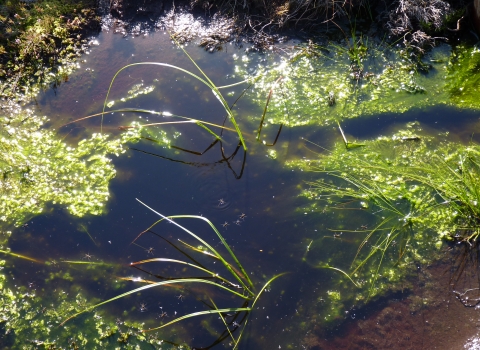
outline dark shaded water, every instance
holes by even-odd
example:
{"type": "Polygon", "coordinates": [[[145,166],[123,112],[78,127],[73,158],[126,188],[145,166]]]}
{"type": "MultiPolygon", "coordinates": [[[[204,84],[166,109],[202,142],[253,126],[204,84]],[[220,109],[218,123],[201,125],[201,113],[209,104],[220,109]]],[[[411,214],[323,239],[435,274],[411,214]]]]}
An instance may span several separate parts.
{"type": "MultiPolygon", "coordinates": [[[[119,276],[154,278],[127,266],[130,262],[155,257],[182,257],[166,240],[177,245],[179,237],[196,246],[181,231],[164,222],[153,230],[164,238],[147,233],[131,244],[138,235],[159,218],[134,199],[140,200],[165,215],[187,214],[208,217],[219,229],[255,282],[260,285],[277,273],[290,272],[273,283],[252,314],[242,349],[341,348],[334,340],[336,335],[344,338],[351,334],[352,342],[344,348],[371,348],[358,342],[358,335],[345,330],[359,319],[365,319],[387,305],[392,308],[408,294],[398,293],[367,310],[359,311],[354,308],[345,314],[348,325],[323,333],[322,315],[314,315],[315,305],[323,301],[336,276],[333,272],[312,267],[302,260],[310,241],[322,234],[331,245],[324,254],[331,254],[334,248],[342,251],[341,260],[336,261],[337,266],[347,268],[357,249],[357,245],[335,239],[328,229],[340,225],[331,217],[307,212],[301,208],[307,203],[298,196],[305,181],[315,179],[315,175],[285,168],[284,160],[314,156],[315,149],[305,139],[327,148],[340,136],[334,128],[306,127],[284,129],[277,144],[270,148],[255,141],[255,133],[262,112],[260,108],[250,105],[246,96],[236,104],[236,118],[246,132],[249,150],[244,163],[241,149],[231,162],[223,162],[219,143],[201,156],[171,148],[164,148],[144,139],[125,154],[113,160],[118,174],[111,184],[112,197],[108,204],[108,214],[101,217],[74,218],[58,206],[14,232],[11,241],[12,251],[44,260],[104,261],[116,265],[85,274],[82,266],[71,268],[78,271],[74,281],[91,297],[103,300],[136,287],[135,283],[127,282],[117,289],[119,276]]],[[[111,33],[103,33],[98,37],[99,47],[94,46],[76,74],[54,91],[47,91],[37,99],[39,113],[50,116],[52,127],[58,128],[68,141],[74,143],[88,133],[100,131],[100,118],[95,118],[60,128],[65,123],[100,111],[112,77],[125,64],[145,61],[164,62],[195,70],[182,51],[175,48],[163,32],[128,40],[111,33]]],[[[115,107],[154,109],[222,124],[225,112],[208,89],[184,74],[163,67],[141,66],[127,70],[116,80],[109,100],[119,100],[134,84],[155,85],[154,91],[122,103],[116,102],[115,107]]],[[[418,120],[427,128],[451,131],[453,139],[470,140],[473,131],[470,126],[477,121],[476,113],[459,111],[442,107],[396,115],[385,115],[347,122],[343,128],[347,134],[360,138],[375,137],[409,121],[418,120]]],[[[164,320],[158,315],[166,311],[169,318],[202,308],[197,296],[206,293],[202,288],[154,288],[120,300],[105,307],[117,317],[136,319],[154,327],[164,320]]],[[[231,45],[212,56],[192,44],[186,48],[199,65],[217,85],[226,85],[240,80],[233,77],[233,54],[244,56],[244,51],[231,45]]],[[[163,338],[199,347],[212,344],[223,325],[213,317],[211,324],[192,319],[161,332],[163,338]]],[[[182,134],[171,143],[181,148],[201,152],[213,142],[212,136],[195,126],[177,124],[166,129],[182,134]]],[[[34,283],[47,294],[56,285],[43,281],[51,271],[31,263],[18,262],[11,270],[19,284],[34,283]]],[[[105,116],[103,129],[116,134],[118,125],[124,125],[140,117],[125,113],[105,116]]],[[[204,239],[218,247],[218,239],[205,223],[180,221],[204,239]]],[[[186,272],[174,264],[158,264],[152,272],[159,275],[186,272]]],[[[227,155],[234,153],[237,143],[234,133],[225,135],[223,146],[227,155]]],[[[245,86],[229,88],[229,102],[233,102],[245,86]]],[[[242,305],[224,296],[221,307],[242,305]]],[[[265,138],[275,138],[276,125],[266,129],[265,138]]],[[[341,225],[360,225],[356,218],[345,218],[341,225]]],[[[143,121],[155,122],[158,118],[141,115],[143,121]]],[[[252,56],[253,60],[263,60],[262,56],[252,56]]],[[[414,343],[412,348],[428,348],[414,343]]],[[[61,280],[58,287],[69,283],[61,280]]]]}

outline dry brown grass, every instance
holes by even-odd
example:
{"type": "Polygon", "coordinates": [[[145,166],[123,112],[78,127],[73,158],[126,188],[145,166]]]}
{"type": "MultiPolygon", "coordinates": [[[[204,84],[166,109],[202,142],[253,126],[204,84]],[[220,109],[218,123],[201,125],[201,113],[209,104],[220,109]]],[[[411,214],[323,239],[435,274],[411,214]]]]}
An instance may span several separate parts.
{"type": "Polygon", "coordinates": [[[418,28],[418,26],[430,27],[434,30],[439,30],[444,23],[446,16],[451,13],[451,7],[448,2],[441,0],[424,0],[420,1],[416,0],[397,0],[395,8],[389,12],[389,20],[387,23],[387,27],[393,35],[402,35],[418,28]]]}
{"type": "Polygon", "coordinates": [[[307,26],[317,24],[339,18],[344,16],[359,8],[363,7],[370,2],[367,0],[273,0],[222,0],[217,2],[196,0],[194,5],[204,7],[207,2],[210,9],[213,3],[218,8],[229,13],[238,14],[242,13],[255,16],[255,19],[262,18],[262,22],[281,28],[287,26],[307,26]]]}

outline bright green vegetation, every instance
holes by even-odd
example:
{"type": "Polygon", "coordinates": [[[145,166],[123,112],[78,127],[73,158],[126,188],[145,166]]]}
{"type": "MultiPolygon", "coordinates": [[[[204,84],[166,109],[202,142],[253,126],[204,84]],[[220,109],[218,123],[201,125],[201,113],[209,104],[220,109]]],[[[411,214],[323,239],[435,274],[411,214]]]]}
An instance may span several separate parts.
{"type": "Polygon", "coordinates": [[[462,45],[454,48],[449,65],[449,73],[447,77],[447,81],[446,88],[453,104],[465,108],[471,108],[478,109],[480,104],[477,92],[480,88],[480,50],[476,47],[469,47],[462,45]]]}
{"type": "MultiPolygon", "coordinates": [[[[138,349],[153,346],[170,349],[171,345],[167,344],[156,334],[146,335],[138,331],[143,328],[144,324],[134,320],[127,320],[129,312],[124,311],[121,319],[116,320],[106,312],[95,312],[79,319],[77,323],[71,323],[64,327],[58,326],[67,315],[82,310],[88,305],[95,301],[78,281],[83,279],[79,268],[70,269],[71,263],[61,262],[45,262],[43,273],[49,275],[41,289],[35,284],[30,286],[20,285],[9,277],[9,270],[11,266],[19,261],[13,253],[8,253],[0,262],[2,270],[0,277],[0,321],[3,337],[2,344],[10,349],[51,349],[58,348],[79,349],[83,348],[94,349],[138,349]]],[[[82,261],[82,265],[87,272],[90,279],[104,279],[106,264],[82,261]]],[[[9,251],[7,245],[11,232],[3,230],[0,234],[0,248],[2,252],[9,251]]],[[[22,258],[35,261],[35,266],[41,271],[43,262],[26,257],[22,258]]]]}
{"type": "MultiPolygon", "coordinates": [[[[159,346],[164,341],[152,336],[146,336],[139,332],[144,324],[133,321],[120,321],[116,323],[110,316],[100,313],[95,313],[83,319],[79,325],[70,325],[64,328],[58,326],[66,314],[80,310],[93,300],[88,301],[82,293],[81,288],[77,285],[69,292],[58,288],[48,299],[24,287],[20,288],[3,288],[0,293],[0,314],[2,325],[15,341],[14,349],[49,349],[59,346],[65,347],[77,345],[79,348],[104,349],[115,346],[120,349],[138,349],[148,344],[159,346]]],[[[165,350],[172,347],[168,345],[164,345],[165,350]]],[[[2,279],[6,278],[2,274],[2,279]]]]}
{"type": "Polygon", "coordinates": [[[107,134],[93,134],[90,138],[80,141],[76,147],[70,146],[64,142],[51,130],[41,127],[48,119],[34,115],[30,110],[16,110],[7,115],[0,116],[1,129],[0,134],[0,203],[1,221],[18,225],[24,222],[34,215],[42,212],[48,203],[65,205],[73,215],[80,216],[87,214],[99,215],[103,213],[109,194],[108,183],[116,174],[109,155],[119,155],[125,151],[123,144],[138,140],[140,129],[136,128],[129,129],[116,139],[109,138],[107,134]]]}
{"type": "MultiPolygon", "coordinates": [[[[299,48],[288,58],[283,58],[278,62],[257,65],[257,73],[260,77],[254,87],[253,100],[262,108],[270,89],[274,87],[274,93],[269,105],[266,119],[269,123],[293,126],[302,125],[328,125],[346,118],[376,115],[387,112],[402,113],[412,109],[444,104],[476,109],[480,109],[480,103],[475,93],[479,87],[478,63],[480,55],[478,49],[461,46],[453,48],[443,44],[435,48],[420,60],[410,58],[411,53],[406,49],[400,49],[372,39],[368,40],[363,37],[354,36],[347,42],[321,47],[312,43],[299,48]],[[283,78],[277,83],[279,77],[283,78]]],[[[247,69],[253,66],[247,56],[237,59],[236,72],[243,77],[248,77],[247,69]]]]}
{"type": "Polygon", "coordinates": [[[74,1],[46,0],[39,0],[26,2],[17,0],[5,0],[0,3],[0,95],[16,99],[20,99],[21,95],[34,96],[40,88],[46,87],[51,83],[56,84],[66,79],[76,65],[75,60],[82,50],[84,44],[81,40],[86,28],[93,26],[98,26],[99,21],[94,9],[97,2],[89,0],[74,1]]]}
{"type": "MultiPolygon", "coordinates": [[[[144,233],[150,232],[153,227],[163,221],[173,224],[202,245],[195,247],[180,240],[187,248],[201,255],[195,258],[185,251],[176,247],[189,261],[166,258],[154,258],[132,263],[131,266],[138,266],[145,272],[146,264],[155,263],[169,263],[186,268],[181,272],[189,276],[194,271],[199,271],[206,275],[199,277],[184,277],[180,276],[163,278],[163,281],[153,281],[136,278],[127,278],[125,279],[144,283],[145,285],[92,306],[87,307],[66,319],[62,324],[68,325],[67,321],[95,308],[108,303],[151,288],[180,284],[186,286],[200,284],[214,286],[218,291],[227,292],[230,297],[229,303],[235,297],[242,302],[242,306],[218,307],[210,293],[200,293],[207,295],[206,300],[202,301],[204,310],[195,312],[175,318],[171,321],[156,327],[144,330],[144,332],[151,332],[174,324],[180,321],[206,315],[215,315],[221,319],[226,330],[224,339],[229,336],[233,342],[233,348],[237,349],[247,324],[249,315],[254,309],[255,305],[264,291],[272,282],[283,274],[278,274],[267,281],[258,291],[240,262],[216,227],[207,219],[201,216],[183,215],[166,217],[139,201],[142,204],[162,218],[139,235],[135,240],[139,239],[144,233]],[[194,219],[201,220],[207,223],[219,239],[233,262],[228,262],[224,256],[206,241],[185,227],[177,223],[174,219],[194,219]],[[219,262],[230,277],[223,277],[216,266],[207,267],[205,263],[199,262],[202,255],[212,262],[219,262]],[[234,320],[238,318],[245,320],[239,335],[235,337],[233,333],[240,325],[234,320]],[[245,312],[247,313],[246,319],[238,316],[245,312]],[[237,316],[231,318],[232,314],[237,316]],[[188,272],[186,267],[190,268],[188,272]]],[[[199,295],[198,297],[206,298],[205,296],[199,295]]],[[[222,301],[223,297],[218,300],[222,301]]]]}
{"type": "Polygon", "coordinates": [[[362,141],[363,147],[347,148],[344,142],[338,142],[332,150],[313,159],[288,162],[289,166],[319,173],[319,180],[310,183],[302,195],[313,201],[310,210],[335,218],[333,232],[312,242],[305,260],[312,265],[321,268],[337,266],[345,270],[360,288],[353,293],[354,285],[347,279],[338,282],[338,288],[343,298],[364,301],[383,294],[390,289],[397,289],[405,276],[413,271],[410,267],[429,262],[445,240],[453,240],[469,246],[475,246],[479,237],[480,204],[480,148],[476,144],[465,145],[449,141],[446,134],[441,134],[436,137],[428,136],[417,123],[412,123],[404,130],[399,131],[388,137],[382,136],[372,140],[362,141]],[[351,250],[352,254],[350,258],[345,258],[345,252],[351,250]],[[348,224],[341,223],[348,216],[348,224]],[[349,259],[351,266],[344,262],[349,259]]]}
{"type": "MultiPolygon", "coordinates": [[[[138,84],[134,84],[128,92],[126,96],[121,98],[118,102],[125,102],[131,99],[133,99],[139,96],[139,95],[143,95],[148,94],[155,90],[155,85],[144,86],[143,82],[138,84]]],[[[112,100],[108,102],[106,106],[110,108],[117,102],[114,100],[112,100]]]]}
{"type": "Polygon", "coordinates": [[[405,227],[416,226],[434,229],[439,235],[439,239],[447,238],[451,240],[460,236],[465,241],[476,240],[477,221],[480,217],[480,212],[477,212],[476,205],[480,200],[480,186],[474,181],[479,170],[480,149],[476,144],[464,145],[447,141],[447,134],[436,137],[425,135],[418,123],[410,123],[407,129],[399,131],[390,137],[381,136],[375,140],[363,142],[366,146],[347,149],[344,143],[337,143],[331,153],[322,156],[317,160],[290,162],[291,167],[296,164],[329,176],[329,181],[323,180],[311,184],[314,188],[304,194],[313,199],[317,197],[328,205],[335,207],[333,197],[344,197],[359,200],[357,208],[374,212],[380,209],[379,216],[388,218],[392,214],[398,217],[400,224],[405,227]],[[345,186],[339,187],[332,179],[340,179],[345,186]]]}

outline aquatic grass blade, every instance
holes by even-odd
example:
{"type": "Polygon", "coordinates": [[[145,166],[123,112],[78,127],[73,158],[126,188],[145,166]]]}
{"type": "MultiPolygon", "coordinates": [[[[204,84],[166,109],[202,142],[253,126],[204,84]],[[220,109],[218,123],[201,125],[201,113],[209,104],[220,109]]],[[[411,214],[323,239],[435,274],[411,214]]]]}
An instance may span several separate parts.
{"type": "MultiPolygon", "coordinates": [[[[354,274],[368,262],[379,250],[383,251],[382,245],[385,240],[381,241],[382,237],[381,235],[371,249],[368,253],[366,257],[361,261],[359,263],[351,274],[353,275],[354,274]]],[[[390,232],[392,232],[396,229],[393,227],[390,232]]],[[[357,255],[354,261],[354,262],[357,261],[358,257],[357,255]]],[[[387,233],[387,240],[389,235],[387,233]]]]}
{"type": "Polygon", "coordinates": [[[360,288],[360,287],[351,277],[351,276],[342,270],[341,269],[330,266],[327,264],[323,265],[317,267],[324,269],[328,269],[336,271],[342,274],[356,286],[354,287],[360,288]]]}
{"type": "MultiPolygon", "coordinates": [[[[161,112],[153,110],[149,110],[137,108],[124,108],[120,109],[111,110],[107,112],[101,112],[77,119],[62,125],[62,127],[81,121],[101,116],[112,113],[128,112],[133,113],[133,112],[142,113],[161,116],[166,117],[186,119],[185,121],[159,122],[155,123],[141,124],[137,126],[122,126],[118,128],[124,129],[128,128],[147,127],[152,126],[172,124],[187,123],[192,123],[204,127],[207,125],[213,126],[224,130],[236,132],[236,130],[231,128],[226,127],[222,125],[217,124],[199,120],[194,118],[172,114],[170,112],[167,116],[165,112],[161,112]]],[[[213,132],[209,128],[208,131],[218,137],[220,137],[213,132]]]]}
{"type": "Polygon", "coordinates": [[[344,133],[342,128],[341,127],[339,122],[337,121],[338,126],[342,136],[344,143],[346,148],[348,148],[348,145],[349,143],[344,133]]]}
{"type": "Polygon", "coordinates": [[[156,281],[148,280],[136,277],[118,277],[118,279],[131,282],[137,282],[149,284],[154,284],[158,282],[159,281],[156,281]]]}
{"type": "Polygon", "coordinates": [[[221,239],[222,243],[241,270],[250,287],[254,290],[253,284],[245,270],[233,252],[220,233],[210,221],[204,217],[198,216],[187,215],[173,216],[167,217],[160,213],[156,211],[138,199],[135,199],[140,203],[150,210],[166,220],[180,228],[185,232],[189,234],[195,238],[208,248],[214,254],[221,260],[224,265],[231,273],[252,296],[253,293],[248,287],[243,280],[230,266],[230,265],[212,246],[189,230],[177,223],[171,218],[190,218],[199,219],[207,222],[217,235],[221,239]]]}
{"type": "Polygon", "coordinates": [[[374,274],[372,282],[370,286],[369,293],[367,300],[369,299],[372,294],[373,296],[375,282],[377,281],[379,275],[380,269],[384,259],[385,255],[386,252],[388,248],[397,236],[398,236],[399,232],[397,232],[394,236],[393,232],[397,231],[394,227],[391,232],[386,238],[384,241],[385,243],[385,247],[380,251],[382,251],[381,255],[380,260],[377,265],[377,268],[374,274]]]}
{"type": "Polygon", "coordinates": [[[103,262],[97,262],[81,260],[62,260],[59,262],[64,263],[72,264],[85,265],[93,265],[110,266],[116,266],[115,264],[111,264],[103,262]]]}
{"type": "Polygon", "coordinates": [[[180,239],[177,240],[188,248],[196,252],[207,255],[213,258],[218,259],[218,257],[217,256],[213,254],[208,251],[197,248],[185,242],[180,239]]]}
{"type": "Polygon", "coordinates": [[[20,254],[5,250],[0,250],[0,254],[1,253],[12,256],[18,258],[22,259],[27,260],[38,263],[44,263],[44,262],[34,258],[29,257],[25,255],[20,254]]]}
{"type": "Polygon", "coordinates": [[[237,132],[241,143],[245,151],[247,151],[247,147],[245,142],[241,131],[238,125],[228,104],[219,90],[216,86],[211,80],[198,65],[195,61],[181,45],[173,38],[175,42],[194,65],[198,69],[208,82],[210,85],[206,84],[212,89],[212,91],[222,104],[237,132]]]}
{"type": "Polygon", "coordinates": [[[152,259],[148,259],[136,262],[131,263],[130,265],[133,266],[139,265],[151,262],[171,262],[186,265],[200,270],[207,273],[212,277],[217,278],[228,284],[232,286],[235,286],[235,284],[229,281],[216,273],[212,271],[197,265],[193,264],[183,261],[174,259],[164,258],[150,258],[152,259]]]}
{"type": "Polygon", "coordinates": [[[257,294],[252,304],[252,309],[264,291],[272,282],[278,278],[287,274],[289,274],[289,272],[284,272],[279,274],[278,274],[269,279],[263,286],[257,294]]]}
{"type": "MultiPolygon", "coordinates": [[[[140,233],[134,241],[138,239],[142,235],[149,230],[154,226],[164,220],[166,220],[176,225],[196,239],[208,248],[217,259],[221,261],[224,266],[225,266],[247,291],[252,295],[255,294],[249,290],[247,286],[242,279],[242,276],[248,280],[248,274],[247,276],[239,274],[232,266],[232,265],[223,258],[212,246],[189,230],[180,225],[171,219],[178,218],[190,218],[201,219],[209,221],[203,217],[198,216],[180,215],[166,217],[147,206],[138,199],[136,200],[141,203],[154,212],[162,217],[162,219],[158,220],[147,229],[140,233]]],[[[207,251],[202,253],[210,255],[207,251]]],[[[253,282],[251,286],[253,290],[253,282]]],[[[214,225],[210,223],[212,227],[214,225]]]]}
{"type": "MultiPolygon", "coordinates": [[[[142,332],[148,332],[157,330],[171,325],[181,321],[199,316],[217,314],[219,315],[227,331],[234,343],[234,349],[238,348],[240,339],[244,333],[245,328],[249,319],[249,313],[256,304],[268,286],[275,280],[286,273],[278,274],[268,280],[263,286],[257,294],[253,293],[254,287],[253,283],[229,246],[211,221],[203,217],[188,215],[164,216],[137,199],[137,201],[162,218],[156,221],[148,230],[144,231],[135,239],[133,243],[144,249],[144,247],[134,243],[141,235],[157,224],[164,220],[175,225],[204,245],[208,251],[208,255],[220,260],[230,273],[239,281],[240,285],[235,284],[220,276],[211,270],[200,265],[181,260],[166,258],[152,258],[130,263],[134,267],[154,262],[164,262],[185,265],[207,273],[209,277],[188,277],[163,280],[159,282],[130,277],[120,277],[120,280],[147,283],[145,285],[123,293],[104,301],[88,307],[83,310],[72,315],[65,319],[59,326],[63,326],[65,323],[83,313],[119,299],[156,287],[163,286],[167,286],[184,285],[190,283],[201,283],[213,286],[245,300],[242,307],[218,308],[214,301],[209,297],[213,307],[205,303],[211,310],[193,312],[179,317],[165,324],[153,328],[142,330],[142,332]],[[205,241],[172,219],[188,218],[201,219],[207,222],[217,235],[236,263],[241,270],[244,276],[226,261],[221,254],[205,241]],[[236,340],[229,328],[232,324],[237,327],[236,323],[227,323],[222,313],[230,313],[232,312],[237,313],[236,317],[241,313],[246,312],[244,317],[245,323],[238,338],[236,340]],[[228,286],[243,289],[241,294],[228,286]],[[219,283],[210,280],[210,278],[219,279],[219,283]],[[252,306],[246,306],[252,301],[252,306]],[[249,287],[246,283],[243,279],[247,280],[249,287]]],[[[187,244],[186,245],[199,252],[206,253],[202,250],[194,247],[187,244]]],[[[221,341],[229,336],[223,331],[221,341]]],[[[75,261],[66,261],[69,263],[89,263],[83,261],[79,262],[75,261]]],[[[177,247],[163,237],[161,237],[175,247],[177,247]]],[[[188,258],[192,260],[188,254],[184,253],[188,258]]],[[[155,277],[164,278],[159,276],[155,277]]]]}
{"type": "MultiPolygon", "coordinates": [[[[352,267],[353,265],[353,264],[357,259],[360,253],[360,252],[364,246],[375,232],[379,231],[383,226],[391,220],[391,218],[385,218],[383,221],[370,231],[368,235],[364,238],[358,248],[355,256],[352,262],[352,267]]],[[[361,266],[357,266],[357,267],[352,273],[352,274],[356,272],[361,266]]]]}
{"type": "MultiPolygon", "coordinates": [[[[219,316],[222,321],[223,322],[226,329],[234,343],[234,347],[237,347],[238,343],[238,342],[233,335],[225,319],[222,314],[223,313],[219,313],[219,316]]],[[[211,302],[215,309],[216,310],[218,311],[219,309],[215,303],[212,298],[209,297],[210,302],[211,302]]]]}
{"type": "Polygon", "coordinates": [[[86,226],[82,224],[78,225],[80,226],[82,230],[86,233],[95,245],[96,246],[98,247],[98,245],[95,241],[91,235],[88,231],[89,230],[85,227],[86,226]]]}
{"type": "Polygon", "coordinates": [[[155,62],[141,62],[129,64],[119,69],[115,74],[110,83],[104,102],[102,113],[101,128],[101,133],[103,129],[103,118],[107,104],[108,98],[110,94],[111,89],[115,80],[119,73],[128,68],[143,65],[151,65],[165,67],[175,69],[187,74],[191,76],[204,84],[211,89],[213,94],[217,97],[224,108],[237,133],[241,143],[245,151],[247,150],[247,147],[241,131],[228,104],[221,93],[212,81],[208,77],[200,68],[185,50],[182,48],[186,55],[190,59],[205,78],[204,79],[197,75],[187,70],[177,66],[165,63],[155,62]]]}
{"type": "Polygon", "coordinates": [[[254,82],[259,80],[261,77],[261,75],[258,76],[254,78],[248,78],[239,82],[233,83],[228,85],[220,86],[215,87],[220,90],[220,89],[224,89],[229,88],[240,85],[246,83],[251,83],[252,79],[253,80],[254,82]]]}
{"type": "Polygon", "coordinates": [[[107,300],[86,308],[86,309],[79,312],[69,317],[60,324],[61,327],[68,321],[76,317],[81,314],[92,310],[98,307],[122,298],[136,293],[145,290],[155,287],[171,284],[182,283],[203,283],[213,285],[220,288],[225,290],[241,298],[245,299],[249,299],[249,297],[245,296],[218,283],[207,280],[193,278],[189,279],[181,279],[162,281],[140,287],[121,294],[107,300]]]}
{"type": "Polygon", "coordinates": [[[139,63],[134,63],[126,65],[119,69],[114,75],[110,83],[104,102],[102,113],[102,126],[103,124],[103,114],[105,114],[105,110],[107,106],[108,102],[108,98],[110,94],[111,89],[116,78],[122,71],[128,68],[137,66],[146,65],[151,65],[164,67],[171,68],[175,70],[178,70],[191,76],[198,80],[210,88],[212,88],[211,84],[203,79],[197,75],[187,70],[177,66],[165,63],[157,62],[137,62],[139,63]]]}
{"type": "Polygon", "coordinates": [[[209,133],[212,135],[218,140],[222,141],[222,138],[201,122],[199,121],[197,121],[196,124],[200,127],[204,129],[209,133]]]}
{"type": "MultiPolygon", "coordinates": [[[[215,255],[206,250],[199,249],[195,247],[194,247],[180,239],[178,241],[183,244],[188,248],[198,253],[200,253],[204,255],[206,255],[214,259],[219,260],[218,256],[215,255]]],[[[242,272],[238,271],[236,267],[227,261],[227,263],[235,272],[235,273],[241,277],[245,278],[244,274],[242,272]]],[[[190,256],[188,257],[191,259],[192,259],[190,256]]]]}
{"type": "MultiPolygon", "coordinates": [[[[196,248],[179,239],[178,240],[178,241],[186,246],[190,249],[197,252],[208,256],[215,259],[219,260],[219,258],[215,255],[211,253],[208,251],[196,248]]],[[[236,269],[236,267],[231,264],[227,262],[229,265],[235,272],[237,274],[241,277],[245,278],[244,274],[236,269]]]]}
{"type": "Polygon", "coordinates": [[[148,332],[160,329],[169,326],[185,319],[187,319],[198,316],[213,314],[218,314],[230,312],[244,312],[242,311],[248,312],[252,310],[252,308],[248,307],[244,308],[228,308],[212,310],[208,310],[197,312],[191,313],[177,318],[169,322],[158,327],[152,328],[146,330],[142,330],[142,332],[148,332]]]}
{"type": "Polygon", "coordinates": [[[342,128],[341,127],[339,122],[337,121],[338,126],[342,136],[346,149],[356,148],[358,147],[362,147],[366,145],[364,144],[354,143],[350,143],[347,139],[342,128]]]}
{"type": "MultiPolygon", "coordinates": [[[[237,272],[235,268],[220,255],[212,246],[189,230],[180,225],[171,219],[180,218],[190,218],[206,220],[210,225],[214,227],[208,219],[199,216],[179,215],[166,217],[146,205],[137,199],[139,202],[151,210],[158,215],[163,218],[157,221],[148,228],[139,234],[132,243],[136,241],[139,237],[152,228],[156,225],[165,220],[176,225],[196,239],[208,248],[212,253],[205,252],[201,252],[209,255],[213,254],[215,258],[221,261],[224,266],[225,266],[240,283],[250,295],[254,294],[243,281],[242,278],[243,277],[249,281],[248,275],[242,275],[237,272]]],[[[250,281],[252,289],[253,289],[253,283],[250,281]]],[[[223,239],[217,230],[219,236],[223,239]]],[[[241,268],[241,264],[238,261],[238,263],[241,268]]],[[[241,270],[245,271],[242,266],[241,270]]]]}
{"type": "MultiPolygon", "coordinates": [[[[265,290],[273,281],[282,276],[288,274],[288,272],[284,272],[274,276],[267,281],[256,296],[252,304],[251,309],[253,309],[256,303],[262,294],[265,290]]],[[[243,335],[249,320],[249,315],[248,315],[241,332],[237,339],[237,345],[232,349],[237,349],[239,343],[243,335]]]]}

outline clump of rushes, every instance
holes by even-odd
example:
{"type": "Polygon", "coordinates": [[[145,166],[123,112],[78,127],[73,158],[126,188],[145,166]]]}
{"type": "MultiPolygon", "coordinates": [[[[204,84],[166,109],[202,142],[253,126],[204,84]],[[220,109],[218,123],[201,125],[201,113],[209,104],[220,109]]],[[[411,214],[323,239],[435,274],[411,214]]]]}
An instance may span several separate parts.
{"type": "Polygon", "coordinates": [[[99,27],[99,18],[95,13],[96,1],[90,0],[72,1],[47,0],[27,1],[4,1],[0,7],[0,95],[11,98],[21,94],[28,95],[34,93],[37,89],[52,83],[56,84],[62,80],[68,79],[68,62],[73,62],[81,49],[82,44],[81,39],[87,28],[99,27]]]}
{"type": "Polygon", "coordinates": [[[207,310],[199,311],[181,316],[157,327],[144,330],[142,332],[148,332],[169,326],[183,320],[205,315],[218,315],[226,328],[227,337],[230,336],[234,344],[234,349],[238,348],[239,343],[247,324],[249,315],[262,294],[272,282],[284,274],[278,274],[267,281],[261,288],[257,289],[242,265],[230,247],[215,226],[207,219],[201,216],[186,215],[164,216],[137,199],[141,204],[161,217],[161,218],[138,236],[135,240],[161,222],[165,221],[178,227],[201,244],[203,249],[196,248],[181,241],[189,248],[196,252],[209,257],[218,262],[226,269],[227,275],[223,276],[216,271],[216,266],[209,267],[200,263],[188,254],[183,253],[190,261],[162,258],[153,258],[132,263],[131,265],[137,268],[149,263],[168,263],[192,268],[185,272],[200,271],[207,275],[203,277],[163,277],[163,281],[153,281],[136,278],[123,278],[127,280],[144,283],[145,285],[84,309],[66,319],[62,324],[75,317],[85,312],[90,311],[100,306],[122,298],[152,288],[180,284],[187,285],[198,284],[211,285],[220,291],[227,292],[230,296],[235,297],[242,301],[242,307],[234,307],[218,308],[213,298],[209,296],[207,301],[203,302],[203,306],[207,306],[207,310]],[[174,219],[191,219],[202,220],[208,224],[220,240],[233,262],[228,262],[227,258],[206,241],[175,221],[174,219]],[[233,333],[240,325],[235,321],[242,312],[247,314],[239,319],[244,320],[242,330],[236,338],[233,333]],[[232,314],[237,315],[232,319],[228,319],[232,314]]]}
{"type": "Polygon", "coordinates": [[[417,123],[413,123],[391,136],[363,142],[363,147],[347,148],[344,142],[338,143],[332,151],[314,160],[289,162],[291,166],[299,167],[319,173],[321,179],[308,183],[309,189],[303,192],[304,196],[315,201],[311,208],[318,211],[343,210],[354,210],[372,215],[376,223],[368,228],[359,229],[353,228],[350,232],[360,238],[361,242],[351,267],[350,276],[361,284],[370,284],[370,296],[375,294],[374,286],[378,279],[388,279],[391,267],[415,262],[424,262],[435,247],[440,248],[444,240],[453,241],[475,247],[480,235],[480,182],[480,147],[474,144],[464,145],[447,141],[445,133],[434,138],[425,134],[417,123]]]}
{"type": "MultiPolygon", "coordinates": [[[[121,130],[146,128],[153,126],[159,126],[169,124],[173,124],[190,123],[199,126],[213,136],[218,141],[222,141],[221,134],[224,131],[232,131],[237,133],[239,141],[238,147],[242,146],[245,152],[247,150],[247,146],[241,130],[236,120],[232,109],[236,102],[235,101],[231,107],[219,90],[226,88],[250,82],[252,84],[258,77],[254,78],[250,78],[236,83],[224,86],[217,86],[197,64],[184,48],[176,42],[179,47],[198,70],[200,74],[199,75],[178,66],[160,62],[141,62],[125,65],[116,72],[111,81],[104,102],[102,112],[77,119],[62,126],[65,126],[95,117],[101,117],[100,129],[103,133],[103,123],[104,115],[116,112],[144,113],[168,118],[181,119],[174,121],[170,120],[166,121],[144,124],[138,124],[127,126],[119,126],[121,130]],[[169,112],[163,111],[148,110],[139,108],[125,108],[112,110],[110,108],[118,102],[124,102],[137,96],[143,94],[147,94],[153,91],[155,87],[151,86],[143,88],[141,84],[135,85],[132,89],[128,91],[128,96],[122,98],[117,101],[113,100],[109,100],[110,92],[116,79],[121,72],[127,69],[143,65],[147,65],[170,68],[188,74],[211,89],[212,93],[215,97],[222,105],[226,113],[226,117],[222,123],[212,123],[193,118],[173,114],[169,112]],[[227,118],[234,128],[226,127],[224,124],[227,118]],[[221,130],[220,135],[211,129],[212,126],[221,130]]],[[[160,131],[163,140],[159,143],[166,144],[170,144],[169,140],[167,140],[165,131],[160,131]]],[[[243,96],[243,92],[237,100],[243,96]]]]}

